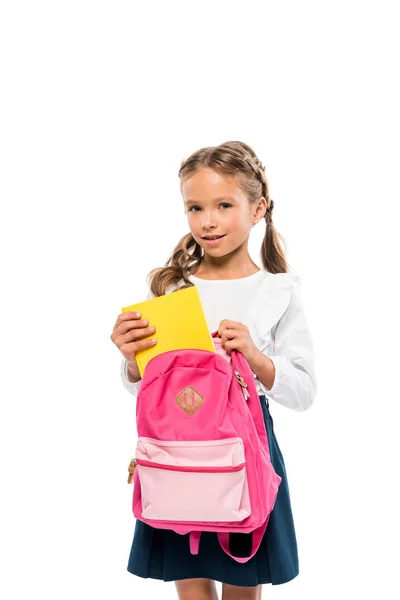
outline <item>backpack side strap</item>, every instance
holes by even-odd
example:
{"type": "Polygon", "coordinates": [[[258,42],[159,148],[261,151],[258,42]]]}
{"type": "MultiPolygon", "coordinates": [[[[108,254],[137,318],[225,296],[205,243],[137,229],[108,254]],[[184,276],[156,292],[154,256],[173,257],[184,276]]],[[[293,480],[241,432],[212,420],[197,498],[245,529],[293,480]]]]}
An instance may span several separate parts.
{"type": "Polygon", "coordinates": [[[190,548],[190,552],[195,555],[198,554],[199,544],[200,543],[201,531],[193,531],[189,533],[190,548]]]}
{"type": "Polygon", "coordinates": [[[222,548],[229,556],[235,560],[240,563],[244,563],[250,560],[256,553],[261,543],[264,534],[266,530],[268,521],[256,529],[252,533],[252,547],[251,554],[247,557],[236,557],[231,554],[229,550],[229,533],[221,532],[217,533],[220,544],[222,548]]]}

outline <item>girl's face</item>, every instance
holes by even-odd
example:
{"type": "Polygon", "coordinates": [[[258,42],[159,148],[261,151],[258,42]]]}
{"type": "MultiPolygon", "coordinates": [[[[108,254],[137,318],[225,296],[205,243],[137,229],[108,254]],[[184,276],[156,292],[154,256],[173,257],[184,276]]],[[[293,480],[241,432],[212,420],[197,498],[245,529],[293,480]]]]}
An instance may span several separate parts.
{"type": "Polygon", "coordinates": [[[215,256],[222,256],[233,251],[244,243],[248,239],[252,226],[261,219],[265,211],[265,200],[257,205],[251,205],[246,197],[233,178],[224,178],[210,168],[204,168],[182,183],[181,189],[189,226],[192,234],[197,243],[204,249],[205,253],[215,256]],[[203,237],[208,235],[224,235],[218,242],[208,243],[203,237]]]}

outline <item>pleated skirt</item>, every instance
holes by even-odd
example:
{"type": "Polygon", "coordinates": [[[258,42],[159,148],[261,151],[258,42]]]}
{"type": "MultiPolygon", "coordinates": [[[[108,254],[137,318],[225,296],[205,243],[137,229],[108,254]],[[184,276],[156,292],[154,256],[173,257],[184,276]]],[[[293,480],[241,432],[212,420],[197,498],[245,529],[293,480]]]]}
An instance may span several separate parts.
{"type": "MultiPolygon", "coordinates": [[[[198,555],[191,555],[189,545],[189,534],[183,535],[167,530],[154,528],[139,520],[135,521],[133,537],[127,568],[128,572],[142,578],[149,578],[166,581],[173,581],[191,578],[206,578],[231,585],[251,587],[269,583],[277,585],[289,582],[299,574],[298,550],[285,464],[274,432],[273,421],[269,408],[269,401],[265,395],[259,395],[268,437],[271,462],[275,470],[282,479],[268,525],[257,553],[247,563],[239,563],[225,553],[220,546],[216,533],[202,531],[198,555]]],[[[250,534],[232,533],[230,547],[232,554],[245,556],[248,551],[250,534]]]]}

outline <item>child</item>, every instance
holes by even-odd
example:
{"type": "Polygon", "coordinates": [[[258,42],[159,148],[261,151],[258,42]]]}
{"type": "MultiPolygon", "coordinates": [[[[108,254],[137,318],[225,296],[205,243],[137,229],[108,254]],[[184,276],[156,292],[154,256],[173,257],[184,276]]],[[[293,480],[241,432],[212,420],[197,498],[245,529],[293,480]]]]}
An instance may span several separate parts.
{"type": "MultiPolygon", "coordinates": [[[[304,411],[313,404],[317,387],[314,368],[313,345],[300,298],[300,277],[290,273],[272,219],[274,203],[270,198],[264,168],[253,150],[245,143],[232,141],[198,150],[182,163],[179,173],[181,189],[190,232],[181,239],[164,267],[152,270],[147,299],[193,285],[198,287],[210,332],[218,330],[223,350],[229,355],[233,348],[241,351],[253,371],[268,434],[271,462],[282,480],[263,540],[255,556],[246,563],[238,563],[221,549],[215,532],[203,532],[198,555],[190,554],[188,537],[169,530],[155,529],[137,519],[127,570],[140,577],[174,581],[180,599],[217,599],[215,581],[223,582],[223,600],[238,598],[260,599],[262,583],[281,584],[294,579],[299,573],[297,545],[284,460],[275,435],[269,405],[270,399],[296,411],[304,411]],[[251,259],[248,252],[248,241],[251,228],[263,219],[267,222],[261,249],[262,270],[251,259]],[[220,236],[214,242],[206,239],[210,237],[220,236]]],[[[149,326],[131,311],[118,315],[111,338],[123,355],[121,375],[125,389],[137,397],[141,382],[135,359],[136,353],[153,342],[141,339],[151,333],[149,326]]],[[[231,535],[233,551],[237,556],[250,537],[239,533],[231,535]]]]}

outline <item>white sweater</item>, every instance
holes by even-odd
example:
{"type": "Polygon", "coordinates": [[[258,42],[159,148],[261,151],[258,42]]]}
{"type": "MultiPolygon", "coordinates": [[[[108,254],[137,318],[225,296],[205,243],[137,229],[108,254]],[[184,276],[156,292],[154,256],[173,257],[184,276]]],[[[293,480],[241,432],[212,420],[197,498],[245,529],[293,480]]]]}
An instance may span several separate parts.
{"type": "MultiPolygon", "coordinates": [[[[243,278],[227,280],[206,280],[190,275],[189,279],[197,286],[210,332],[218,331],[220,320],[228,319],[240,322],[246,325],[256,346],[273,361],[276,369],[274,383],[270,390],[255,376],[256,387],[259,394],[265,394],[268,398],[296,411],[304,411],[312,405],[317,389],[317,384],[314,366],[314,356],[313,345],[300,297],[300,277],[290,273],[273,274],[262,269],[256,273],[243,278]]],[[[133,384],[127,379],[126,360],[122,358],[121,375],[125,388],[136,397],[140,388],[141,380],[133,384]]],[[[149,290],[146,299],[154,297],[149,290]]]]}

